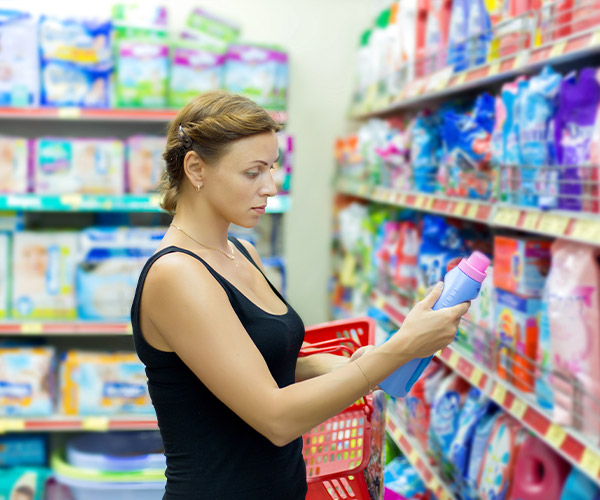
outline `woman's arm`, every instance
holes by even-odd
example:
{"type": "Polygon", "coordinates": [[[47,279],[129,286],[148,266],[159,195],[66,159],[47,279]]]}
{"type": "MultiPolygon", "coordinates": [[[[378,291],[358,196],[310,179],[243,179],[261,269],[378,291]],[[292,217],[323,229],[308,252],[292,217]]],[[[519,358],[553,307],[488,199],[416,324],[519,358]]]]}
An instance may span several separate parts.
{"type": "Polygon", "coordinates": [[[367,393],[401,365],[416,357],[425,357],[446,346],[453,340],[460,316],[466,312],[468,305],[462,305],[438,311],[430,310],[441,292],[440,288],[415,307],[407,317],[400,331],[386,343],[373,349],[356,361],[324,374],[280,389],[271,374],[264,360],[231,307],[226,293],[200,262],[183,253],[172,253],[164,256],[154,264],[147,277],[142,297],[142,314],[146,315],[168,345],[196,375],[211,392],[248,424],[277,445],[285,445],[317,425],[340,412],[367,393]]]}
{"type": "Polygon", "coordinates": [[[330,372],[343,366],[348,363],[349,358],[342,356],[331,354],[314,354],[303,357],[299,357],[296,365],[295,380],[298,382],[319,376],[330,372]]]}

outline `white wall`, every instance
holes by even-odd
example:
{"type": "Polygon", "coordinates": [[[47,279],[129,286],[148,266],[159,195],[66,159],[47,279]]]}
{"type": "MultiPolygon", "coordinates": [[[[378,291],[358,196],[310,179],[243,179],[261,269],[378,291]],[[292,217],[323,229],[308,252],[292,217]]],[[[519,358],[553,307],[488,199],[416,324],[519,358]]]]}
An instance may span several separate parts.
{"type": "MultiPolygon", "coordinates": [[[[369,25],[373,14],[371,0],[208,0],[200,1],[179,0],[164,3],[170,6],[174,24],[179,26],[191,6],[202,6],[237,22],[242,28],[242,38],[246,41],[278,44],[289,50],[291,63],[291,86],[289,106],[289,131],[296,136],[295,170],[293,182],[293,209],[286,217],[285,245],[288,267],[288,298],[307,324],[326,321],[328,312],[327,282],[330,275],[329,254],[331,235],[332,178],[334,169],[333,146],[335,138],[345,132],[347,125],[346,115],[353,83],[354,59],[360,33],[369,25]]],[[[0,1],[2,7],[26,8],[36,12],[74,16],[109,16],[111,1],[86,2],[33,0],[0,1]]]]}

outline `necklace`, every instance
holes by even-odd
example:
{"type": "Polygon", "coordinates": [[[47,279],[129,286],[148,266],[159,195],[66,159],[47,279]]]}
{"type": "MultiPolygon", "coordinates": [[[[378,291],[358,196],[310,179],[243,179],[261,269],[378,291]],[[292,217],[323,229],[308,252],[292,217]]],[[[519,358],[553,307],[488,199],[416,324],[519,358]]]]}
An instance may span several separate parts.
{"type": "Polygon", "coordinates": [[[235,259],[233,248],[229,242],[231,253],[232,254],[228,254],[217,248],[211,247],[200,242],[194,238],[185,231],[180,227],[172,223],[170,225],[178,230],[193,241],[203,247],[217,252],[223,255],[233,262],[237,268],[238,265],[235,259]]]}

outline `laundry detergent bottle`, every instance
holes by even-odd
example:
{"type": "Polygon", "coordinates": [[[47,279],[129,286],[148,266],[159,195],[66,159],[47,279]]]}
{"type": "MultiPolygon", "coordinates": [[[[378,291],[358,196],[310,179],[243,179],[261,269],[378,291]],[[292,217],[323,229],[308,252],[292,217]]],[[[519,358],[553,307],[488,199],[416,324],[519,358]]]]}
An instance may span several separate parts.
{"type": "MultiPolygon", "coordinates": [[[[486,276],[485,272],[491,261],[481,252],[475,251],[468,259],[462,259],[459,264],[445,275],[443,292],[434,305],[433,310],[451,307],[476,298],[481,288],[482,283],[486,276]]],[[[396,397],[405,397],[433,357],[426,358],[416,358],[403,365],[381,383],[378,386],[389,395],[396,397]]]]}

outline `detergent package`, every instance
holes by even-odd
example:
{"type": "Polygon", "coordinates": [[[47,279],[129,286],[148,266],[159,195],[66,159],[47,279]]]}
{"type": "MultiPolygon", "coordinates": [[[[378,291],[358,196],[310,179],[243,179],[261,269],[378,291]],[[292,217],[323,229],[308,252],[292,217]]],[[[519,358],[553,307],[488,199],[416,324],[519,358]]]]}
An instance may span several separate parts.
{"type": "MultiPolygon", "coordinates": [[[[515,118],[519,124],[519,149],[521,172],[521,187],[520,205],[537,207],[539,202],[540,184],[548,184],[548,177],[556,170],[548,168],[555,164],[554,138],[552,124],[556,111],[556,97],[560,89],[561,75],[547,65],[539,75],[531,78],[527,85],[520,86],[515,118]]],[[[547,196],[553,189],[546,188],[541,191],[547,196]]],[[[546,207],[551,203],[545,201],[546,207]]]]}
{"type": "Polygon", "coordinates": [[[166,137],[158,136],[137,135],[131,137],[126,140],[126,188],[127,192],[135,194],[143,194],[157,191],[161,180],[161,176],[166,166],[163,156],[166,146],[166,137]]]}
{"type": "Polygon", "coordinates": [[[502,413],[498,411],[498,407],[493,402],[488,405],[487,412],[483,414],[474,429],[469,457],[468,467],[465,475],[468,486],[469,492],[470,498],[478,498],[477,488],[477,484],[484,457],[486,454],[489,438],[496,421],[502,413]]]}
{"type": "Polygon", "coordinates": [[[193,42],[177,41],[172,50],[168,97],[168,106],[179,108],[185,105],[200,93],[222,88],[226,55],[225,48],[218,49],[211,47],[202,47],[193,42]]]}
{"type": "Polygon", "coordinates": [[[48,416],[53,413],[55,352],[52,347],[16,348],[0,348],[0,416],[7,417],[48,416]]]}
{"type": "Polygon", "coordinates": [[[163,228],[88,228],[81,233],[81,259],[76,268],[76,285],[78,317],[85,320],[125,321],[129,319],[131,305],[140,273],[146,261],[154,252],[165,232],[163,228]]]}
{"type": "Polygon", "coordinates": [[[467,50],[467,38],[469,31],[468,27],[469,19],[469,0],[453,0],[449,32],[447,61],[449,65],[453,67],[455,72],[459,72],[468,68],[469,64],[467,50]]]}
{"type": "Polygon", "coordinates": [[[288,57],[287,53],[277,48],[266,47],[258,45],[249,45],[233,44],[228,47],[227,57],[225,66],[224,87],[228,91],[246,96],[254,101],[259,105],[271,109],[280,110],[286,108],[289,79],[288,72],[288,57]]]}
{"type": "Polygon", "coordinates": [[[440,158],[440,152],[442,147],[438,124],[438,120],[436,115],[429,115],[421,114],[417,118],[412,128],[411,158],[413,165],[413,171],[415,188],[419,191],[431,193],[436,192],[436,179],[440,158]]]}
{"type": "Polygon", "coordinates": [[[446,194],[453,196],[467,197],[477,199],[487,199],[491,196],[493,184],[493,178],[490,166],[490,141],[494,126],[494,119],[495,105],[494,98],[487,92],[478,97],[472,110],[465,113],[452,110],[444,111],[442,119],[441,135],[443,143],[444,156],[440,170],[441,183],[445,186],[446,194]]]}
{"type": "Polygon", "coordinates": [[[108,416],[121,414],[154,415],[154,410],[148,392],[144,366],[133,352],[120,352],[108,353],[70,350],[65,354],[60,366],[60,411],[65,415],[81,415],[108,416]]]}
{"type": "Polygon", "coordinates": [[[552,265],[547,286],[549,315],[551,335],[552,368],[559,376],[553,376],[554,394],[554,417],[559,423],[572,426],[596,437],[600,436],[600,382],[600,300],[599,296],[600,278],[600,265],[598,261],[600,250],[596,247],[559,239],[552,244],[552,265]],[[577,390],[572,383],[576,381],[583,390],[577,390]]]}
{"type": "Polygon", "coordinates": [[[591,158],[592,140],[593,131],[600,102],[600,85],[597,74],[597,68],[585,68],[580,71],[579,75],[573,72],[564,78],[560,87],[558,110],[555,123],[555,138],[557,159],[560,166],[560,194],[558,208],[568,210],[598,212],[598,185],[592,183],[600,181],[594,169],[583,166],[589,164],[591,158]]]}
{"type": "Polygon", "coordinates": [[[537,364],[536,368],[535,387],[536,398],[539,405],[545,409],[552,410],[554,405],[552,369],[552,345],[549,312],[549,302],[548,289],[546,288],[542,299],[539,317],[539,333],[537,355],[536,360],[537,364]]]}
{"type": "Polygon", "coordinates": [[[22,194],[27,192],[29,187],[29,139],[17,137],[0,136],[0,193],[7,193],[22,194]]]}
{"type": "Polygon", "coordinates": [[[44,500],[46,497],[46,485],[53,475],[53,471],[45,467],[12,467],[0,471],[0,499],[13,500],[44,500]]]}
{"type": "Polygon", "coordinates": [[[78,239],[77,233],[65,231],[14,232],[12,259],[13,267],[12,278],[11,309],[13,318],[30,319],[74,319],[76,315],[74,280],[75,265],[77,261],[78,239]]]}
{"type": "Polygon", "coordinates": [[[0,106],[12,106],[16,107],[35,106],[39,105],[39,64],[37,64],[38,56],[38,34],[37,25],[27,13],[14,10],[0,9],[0,37],[2,41],[0,48],[0,72],[2,76],[0,83],[0,106]]]}
{"type": "Polygon", "coordinates": [[[102,138],[92,139],[75,138],[71,139],[45,137],[34,140],[34,154],[35,158],[33,175],[34,191],[39,194],[65,194],[69,193],[90,194],[123,194],[125,190],[125,155],[123,142],[117,139],[102,138]]]}
{"type": "Polygon", "coordinates": [[[495,321],[495,306],[496,300],[495,295],[496,291],[494,285],[494,266],[489,266],[486,271],[487,277],[483,282],[478,296],[472,302],[469,312],[471,315],[472,321],[475,325],[472,342],[474,359],[486,366],[491,366],[492,340],[487,332],[492,332],[495,321]]]}
{"type": "Polygon", "coordinates": [[[162,41],[150,39],[130,40],[125,39],[118,42],[116,87],[115,91],[117,106],[122,107],[145,108],[164,108],[167,104],[167,96],[170,58],[168,45],[162,41]]]}

